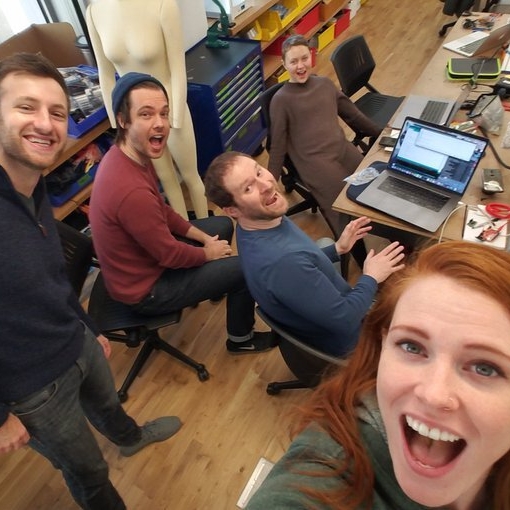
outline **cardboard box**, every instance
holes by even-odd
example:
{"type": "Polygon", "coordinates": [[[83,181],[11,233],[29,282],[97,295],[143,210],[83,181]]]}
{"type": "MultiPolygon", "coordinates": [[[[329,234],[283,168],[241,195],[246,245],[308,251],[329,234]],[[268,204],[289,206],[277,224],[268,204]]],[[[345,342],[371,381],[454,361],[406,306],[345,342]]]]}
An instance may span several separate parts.
{"type": "Polygon", "coordinates": [[[58,67],[67,67],[82,64],[87,64],[85,57],[81,50],[76,45],[76,35],[72,26],[66,22],[60,23],[34,24],[0,44],[0,60],[17,52],[41,53],[50,60],[58,67]]]}
{"type": "Polygon", "coordinates": [[[327,21],[330,19],[341,9],[345,2],[345,0],[323,0],[319,5],[320,21],[327,21]]]}
{"type": "MultiPolygon", "coordinates": [[[[82,65],[86,67],[87,61],[85,56],[76,44],[77,38],[72,25],[66,22],[58,23],[34,24],[0,44],[0,60],[17,52],[41,53],[50,60],[57,68],[64,68],[82,65]]],[[[69,120],[68,135],[75,138],[80,136],[106,118],[106,110],[102,108],[89,117],[77,123],[70,116],[69,120]]]]}

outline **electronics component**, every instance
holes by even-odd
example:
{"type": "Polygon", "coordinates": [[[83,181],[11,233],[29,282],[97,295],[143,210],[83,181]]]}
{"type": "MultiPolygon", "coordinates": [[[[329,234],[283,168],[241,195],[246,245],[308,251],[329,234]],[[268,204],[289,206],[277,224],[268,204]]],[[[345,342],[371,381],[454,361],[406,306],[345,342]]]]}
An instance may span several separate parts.
{"type": "Polygon", "coordinates": [[[500,170],[496,168],[484,168],[482,172],[482,184],[483,192],[487,194],[499,193],[504,191],[503,184],[502,176],[500,170]]]}
{"type": "Polygon", "coordinates": [[[394,147],[396,143],[397,139],[397,138],[392,137],[388,136],[382,136],[379,141],[379,145],[380,145],[384,147],[394,147]]]}

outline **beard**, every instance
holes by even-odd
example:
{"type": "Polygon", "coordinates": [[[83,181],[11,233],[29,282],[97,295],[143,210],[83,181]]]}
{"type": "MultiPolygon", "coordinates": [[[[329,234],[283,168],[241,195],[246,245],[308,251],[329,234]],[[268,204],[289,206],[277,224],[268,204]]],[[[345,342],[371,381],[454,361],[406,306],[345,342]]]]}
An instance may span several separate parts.
{"type": "Polygon", "coordinates": [[[0,140],[1,150],[6,160],[11,161],[24,166],[35,171],[41,172],[50,167],[55,163],[63,152],[65,147],[64,143],[53,151],[46,154],[41,154],[31,153],[24,148],[22,144],[22,134],[10,132],[6,127],[2,118],[0,116],[0,140]]]}

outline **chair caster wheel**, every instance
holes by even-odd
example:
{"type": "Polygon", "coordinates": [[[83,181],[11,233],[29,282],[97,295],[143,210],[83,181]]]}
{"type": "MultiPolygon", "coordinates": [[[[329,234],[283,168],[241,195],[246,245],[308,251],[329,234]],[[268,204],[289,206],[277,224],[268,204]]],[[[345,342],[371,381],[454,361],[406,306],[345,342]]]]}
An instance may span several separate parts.
{"type": "Polygon", "coordinates": [[[274,383],[270,383],[267,385],[266,392],[269,395],[276,395],[280,393],[280,389],[275,386],[274,383]]]}
{"type": "Polygon", "coordinates": [[[204,365],[197,370],[197,374],[200,381],[203,382],[209,379],[210,375],[204,365]]]}
{"type": "Polygon", "coordinates": [[[128,395],[126,391],[118,391],[118,396],[121,403],[125,403],[127,401],[128,397],[128,395]]]}
{"type": "Polygon", "coordinates": [[[443,37],[446,33],[446,29],[444,28],[442,28],[438,33],[439,37],[443,37]]]}

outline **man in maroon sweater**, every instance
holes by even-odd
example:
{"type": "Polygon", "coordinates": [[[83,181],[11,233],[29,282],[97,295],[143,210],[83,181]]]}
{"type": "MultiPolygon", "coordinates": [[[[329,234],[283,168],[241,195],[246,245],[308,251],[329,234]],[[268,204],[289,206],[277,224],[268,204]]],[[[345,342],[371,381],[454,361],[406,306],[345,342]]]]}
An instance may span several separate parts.
{"type": "Polygon", "coordinates": [[[168,96],[162,84],[152,76],[140,73],[128,73],[118,80],[112,94],[112,107],[117,120],[117,134],[116,143],[103,158],[96,176],[91,200],[90,219],[95,246],[107,287],[113,298],[130,305],[139,313],[154,315],[180,309],[208,299],[215,299],[227,293],[227,350],[234,354],[266,351],[274,345],[271,333],[254,332],[254,302],[246,286],[238,258],[232,255],[231,243],[233,232],[232,220],[223,216],[205,218],[189,222],[177,214],[162,198],[152,160],[161,156],[165,148],[170,129],[168,96]]]}

